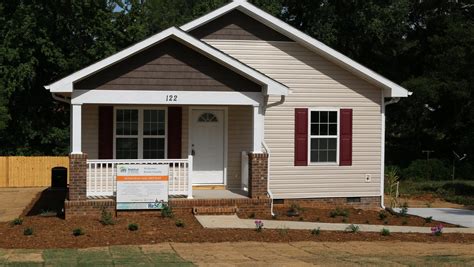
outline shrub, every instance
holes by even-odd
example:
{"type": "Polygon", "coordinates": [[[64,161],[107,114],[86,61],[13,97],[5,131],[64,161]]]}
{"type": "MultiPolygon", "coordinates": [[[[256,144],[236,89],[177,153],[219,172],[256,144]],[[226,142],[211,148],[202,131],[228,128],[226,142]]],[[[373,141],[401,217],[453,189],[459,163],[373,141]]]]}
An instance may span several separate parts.
{"type": "Polygon", "coordinates": [[[371,221],[367,220],[366,219],[365,224],[370,224],[370,222],[371,221]]]}
{"type": "Polygon", "coordinates": [[[24,234],[26,236],[34,235],[33,234],[34,232],[32,228],[28,228],[24,229],[23,235],[24,234]]]}
{"type": "Polygon", "coordinates": [[[304,221],[304,217],[299,217],[299,221],[304,221]]]}
{"type": "Polygon", "coordinates": [[[406,217],[404,220],[403,218],[402,225],[407,225],[408,224],[408,220],[406,217]]]}
{"type": "Polygon", "coordinates": [[[348,221],[346,217],[343,217],[342,221],[343,223],[347,223],[347,221],[348,221]]]}
{"type": "Polygon", "coordinates": [[[355,233],[359,232],[360,228],[358,225],[350,224],[352,225],[349,225],[346,229],[346,231],[353,233],[355,233]]]}
{"type": "Polygon", "coordinates": [[[164,218],[172,218],[174,216],[173,212],[172,207],[167,204],[163,204],[163,206],[161,210],[161,216],[164,218]]]}
{"type": "Polygon", "coordinates": [[[283,235],[287,235],[289,230],[289,228],[287,227],[282,227],[284,228],[279,228],[278,230],[279,234],[283,236],[283,235]]]}
{"type": "Polygon", "coordinates": [[[426,223],[431,223],[433,219],[431,215],[430,217],[426,217],[425,220],[426,223]]]}
{"type": "Polygon", "coordinates": [[[417,181],[432,180],[447,180],[450,176],[450,171],[441,160],[435,159],[431,159],[429,160],[416,160],[412,162],[403,172],[403,176],[408,179],[417,181]]]}
{"type": "Polygon", "coordinates": [[[264,225],[263,221],[259,220],[256,220],[255,222],[256,230],[257,232],[261,232],[263,229],[264,225]]]}
{"type": "Polygon", "coordinates": [[[23,221],[23,219],[19,217],[17,218],[16,218],[10,223],[13,225],[22,225],[23,221]]]}
{"type": "Polygon", "coordinates": [[[101,213],[101,217],[100,221],[102,225],[114,225],[115,223],[111,212],[109,212],[104,208],[101,213]]]}
{"type": "Polygon", "coordinates": [[[138,224],[134,223],[132,223],[128,225],[128,230],[131,231],[137,231],[139,228],[138,224]]]}
{"type": "Polygon", "coordinates": [[[182,228],[186,225],[185,224],[182,220],[178,219],[175,221],[175,225],[178,227],[182,228]]]}
{"type": "Polygon", "coordinates": [[[385,219],[384,224],[387,225],[388,223],[387,219],[386,221],[385,219]]]}
{"type": "Polygon", "coordinates": [[[273,216],[272,214],[272,219],[275,220],[277,219],[277,215],[275,213],[273,216]]]}
{"type": "Polygon", "coordinates": [[[442,233],[444,226],[441,224],[437,225],[439,226],[435,226],[431,228],[431,231],[433,235],[437,236],[441,236],[442,234],[442,233]]]}
{"type": "Polygon", "coordinates": [[[398,197],[396,189],[397,185],[399,181],[399,177],[398,172],[399,174],[399,170],[397,167],[391,166],[386,168],[385,175],[386,179],[385,180],[387,184],[385,187],[386,193],[388,194],[390,201],[390,207],[393,208],[397,205],[398,201],[398,197]]]}
{"type": "Polygon", "coordinates": [[[387,214],[386,212],[382,210],[382,212],[381,210],[378,214],[379,219],[382,220],[386,219],[387,218],[387,214]]]}
{"type": "Polygon", "coordinates": [[[402,205],[402,206],[399,213],[398,214],[399,216],[406,217],[408,214],[408,203],[406,202],[405,201],[402,205]]]}
{"type": "Polygon", "coordinates": [[[320,227],[314,229],[312,229],[311,232],[312,235],[320,235],[320,227]]]}
{"type": "Polygon", "coordinates": [[[256,217],[256,215],[254,212],[252,213],[247,217],[251,219],[252,219],[256,217]]]}
{"type": "Polygon", "coordinates": [[[337,209],[331,211],[330,213],[330,217],[334,218],[338,216],[348,217],[349,215],[349,214],[348,210],[339,208],[335,208],[337,209]]]}
{"type": "Polygon", "coordinates": [[[381,235],[384,236],[390,236],[390,230],[386,228],[383,228],[381,231],[381,235]]]}
{"type": "Polygon", "coordinates": [[[75,230],[74,228],[72,232],[74,236],[80,236],[85,234],[83,230],[80,228],[76,228],[75,230]]]}

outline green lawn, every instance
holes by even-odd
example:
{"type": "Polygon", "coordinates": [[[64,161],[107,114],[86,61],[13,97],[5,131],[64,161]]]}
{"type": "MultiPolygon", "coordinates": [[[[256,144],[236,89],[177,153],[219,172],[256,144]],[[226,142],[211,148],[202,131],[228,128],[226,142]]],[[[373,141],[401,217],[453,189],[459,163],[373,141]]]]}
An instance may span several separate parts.
{"type": "Polygon", "coordinates": [[[400,192],[401,196],[410,196],[426,194],[426,193],[433,194],[447,201],[464,205],[470,206],[474,206],[474,181],[464,180],[455,180],[454,182],[449,180],[450,181],[400,181],[400,192]]]}

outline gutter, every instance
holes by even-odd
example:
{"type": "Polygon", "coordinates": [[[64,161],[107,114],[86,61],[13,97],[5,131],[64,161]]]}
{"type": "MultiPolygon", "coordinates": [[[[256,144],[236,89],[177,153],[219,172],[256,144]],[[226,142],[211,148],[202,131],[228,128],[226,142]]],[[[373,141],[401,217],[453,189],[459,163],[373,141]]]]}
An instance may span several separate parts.
{"type": "Polygon", "coordinates": [[[269,149],[265,141],[262,141],[262,144],[264,148],[268,155],[267,164],[267,193],[269,197],[271,200],[271,215],[274,216],[275,214],[273,210],[273,205],[274,207],[273,200],[273,195],[270,189],[270,156],[271,154],[269,149]]]}
{"type": "Polygon", "coordinates": [[[51,93],[53,98],[54,99],[58,101],[63,102],[69,104],[71,103],[71,98],[67,97],[61,96],[55,93],[51,93]]]}
{"type": "MultiPolygon", "coordinates": [[[[385,130],[386,126],[385,125],[385,114],[386,106],[397,103],[400,101],[400,97],[391,98],[390,100],[385,102],[385,98],[382,92],[382,115],[381,113],[382,119],[382,127],[381,146],[382,150],[381,163],[381,181],[380,185],[381,195],[381,208],[384,209],[386,208],[384,204],[384,188],[385,172],[384,167],[385,169],[385,130]]],[[[409,95],[413,94],[409,91],[409,95]]]]}

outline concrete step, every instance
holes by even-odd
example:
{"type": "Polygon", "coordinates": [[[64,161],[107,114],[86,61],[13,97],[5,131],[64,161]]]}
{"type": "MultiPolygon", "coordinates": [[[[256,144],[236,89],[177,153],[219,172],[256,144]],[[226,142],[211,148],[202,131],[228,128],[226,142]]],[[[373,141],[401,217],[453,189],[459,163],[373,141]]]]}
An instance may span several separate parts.
{"type": "Polygon", "coordinates": [[[237,206],[203,206],[201,207],[194,207],[193,210],[193,214],[198,215],[232,215],[236,214],[238,210],[237,206]]]}

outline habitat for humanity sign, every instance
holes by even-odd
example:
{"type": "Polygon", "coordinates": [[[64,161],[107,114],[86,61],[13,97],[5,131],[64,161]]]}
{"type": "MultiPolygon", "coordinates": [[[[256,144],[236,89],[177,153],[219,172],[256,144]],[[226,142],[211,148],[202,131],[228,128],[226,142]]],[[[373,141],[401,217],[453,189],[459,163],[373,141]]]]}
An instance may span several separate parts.
{"type": "Polygon", "coordinates": [[[121,210],[140,209],[161,209],[164,203],[168,203],[168,195],[169,165],[118,165],[116,178],[117,184],[117,209],[121,210]]]}

